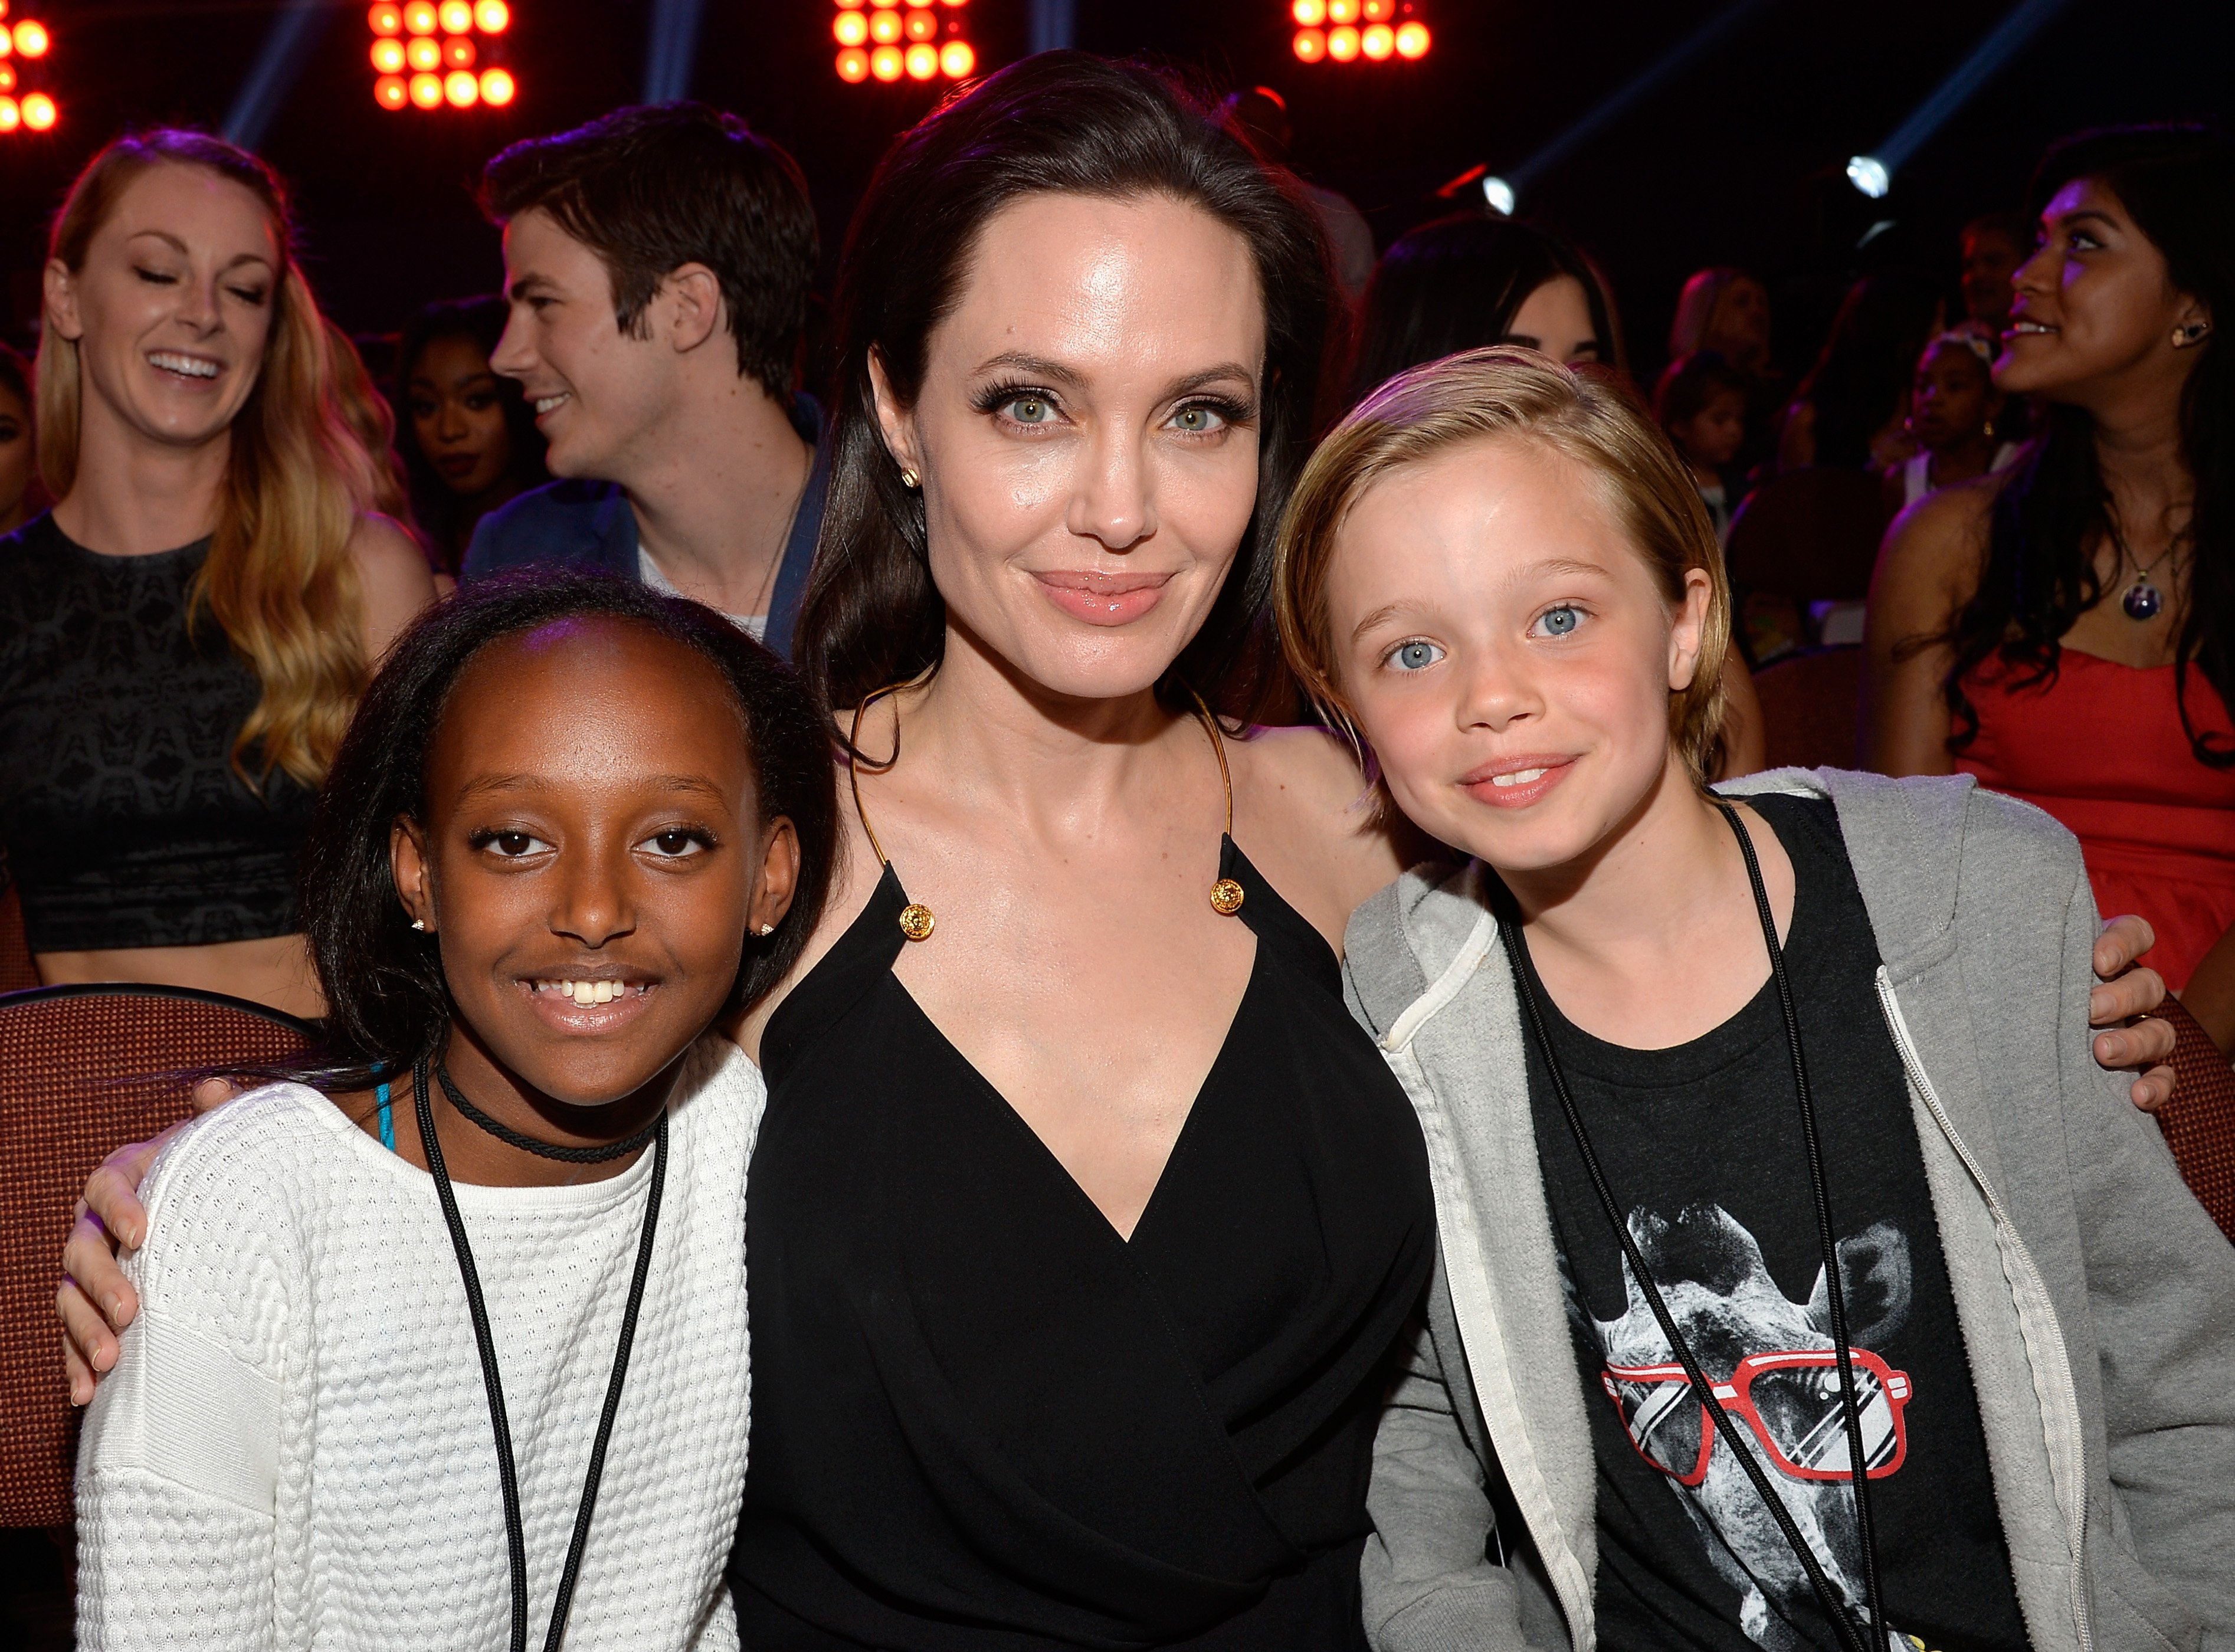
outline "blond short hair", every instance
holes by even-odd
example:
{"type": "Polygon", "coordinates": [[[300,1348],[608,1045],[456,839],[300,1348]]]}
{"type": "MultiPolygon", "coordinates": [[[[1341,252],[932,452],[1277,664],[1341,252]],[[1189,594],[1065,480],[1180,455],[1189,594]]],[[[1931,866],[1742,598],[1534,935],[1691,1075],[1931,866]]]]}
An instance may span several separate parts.
{"type": "Polygon", "coordinates": [[[1569,369],[1533,351],[1499,344],[1455,355],[1403,373],[1366,398],[1321,444],[1303,471],[1281,526],[1275,556],[1274,604],[1281,639],[1291,665],[1328,719],[1357,738],[1340,683],[1326,593],[1338,537],[1353,507],[1369,488],[1394,471],[1468,442],[1490,438],[1530,443],[1567,457],[1594,481],[1603,502],[1671,604],[1683,600],[1687,574],[1697,568],[1708,576],[1710,598],[1696,668],[1689,685],[1670,694],[1670,735],[1694,777],[1704,783],[1720,764],[1725,698],[1720,679],[1730,634],[1730,591],[1714,527],[1688,469],[1622,378],[1604,368],[1569,369]]]}

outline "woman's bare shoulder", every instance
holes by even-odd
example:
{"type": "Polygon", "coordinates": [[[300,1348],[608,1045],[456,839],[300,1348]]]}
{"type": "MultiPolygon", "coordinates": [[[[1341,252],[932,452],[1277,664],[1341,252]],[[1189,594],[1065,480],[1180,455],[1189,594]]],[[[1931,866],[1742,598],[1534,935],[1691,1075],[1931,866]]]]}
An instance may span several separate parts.
{"type": "Polygon", "coordinates": [[[1978,581],[1994,502],[2008,478],[2007,471],[1976,479],[1931,493],[1900,512],[1883,540],[1873,581],[1872,601],[1905,604],[1924,594],[1940,603],[1966,601],[1978,581]]]}
{"type": "Polygon", "coordinates": [[[1314,899],[1325,910],[1305,914],[1338,934],[1351,908],[1400,872],[1417,856],[1403,821],[1390,821],[1348,740],[1323,728],[1255,728],[1230,744],[1236,790],[1236,835],[1267,874],[1299,905],[1314,899]],[[1269,863],[1284,862],[1287,875],[1269,863]]]}

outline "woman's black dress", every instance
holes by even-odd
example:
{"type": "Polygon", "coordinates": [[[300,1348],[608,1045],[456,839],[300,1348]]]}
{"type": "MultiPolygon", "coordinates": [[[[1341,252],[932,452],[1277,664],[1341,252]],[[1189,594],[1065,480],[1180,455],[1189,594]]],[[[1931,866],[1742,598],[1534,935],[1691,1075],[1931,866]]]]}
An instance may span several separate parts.
{"type": "Polygon", "coordinates": [[[763,1041],[770,1102],[750,1170],[748,1236],[754,1366],[751,1462],[731,1573],[744,1645],[754,1652],[1042,1652],[1072,1648],[1294,1652],[1363,1649],[1357,1580],[1373,1438],[1396,1340],[1426,1283],[1435,1235],[1424,1145],[1408,1101],[1340,1000],[1338,964],[1321,938],[1261,879],[1229,839],[1221,873],[1241,882],[1257,953],[1240,1007],[1131,1241],[1123,1240],[1026,1123],[936,1028],[891,972],[907,898],[889,866],[868,908],[776,1013],[763,1041]]]}

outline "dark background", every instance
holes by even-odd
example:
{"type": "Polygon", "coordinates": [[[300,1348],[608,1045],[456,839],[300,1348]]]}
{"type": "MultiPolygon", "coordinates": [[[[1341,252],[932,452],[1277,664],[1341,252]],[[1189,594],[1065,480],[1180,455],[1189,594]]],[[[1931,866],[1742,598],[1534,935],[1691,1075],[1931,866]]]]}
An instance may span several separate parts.
{"type": "MultiPolygon", "coordinates": [[[[1778,296],[1779,355],[1804,366],[1845,279],[1865,261],[1898,259],[1951,277],[1956,228],[1975,213],[2019,204],[2031,161],[2055,134],[2102,121],[2220,115],[2227,99],[2235,10],[2222,0],[2071,0],[1901,171],[1886,201],[1868,203],[1841,176],[1846,156],[1874,148],[2007,11],[2012,0],[1764,0],[1697,59],[1545,174],[1519,206],[1579,238],[1611,272],[1638,368],[1658,366],[1677,286],[1694,267],[1733,261],[1763,272],[1778,296]],[[1855,243],[1878,220],[1893,220],[1859,256],[1855,243]]],[[[1382,242],[1440,210],[1434,188],[1478,161],[1509,170],[1723,10],[1722,0],[1412,0],[1436,40],[1423,62],[1303,66],[1291,54],[1286,0],[1076,0],[1081,46],[1162,56],[1225,88],[1264,82],[1287,96],[1298,128],[1297,165],[1364,208],[1382,242]]],[[[335,3],[261,147],[298,187],[311,273],[329,306],[353,331],[390,331],[421,301],[493,289],[500,278],[496,237],[473,210],[468,189],[482,160],[508,141],[572,125],[640,94],[649,11],[643,0],[517,0],[506,49],[521,93],[505,111],[385,113],[373,103],[363,4],[335,3]]],[[[16,0],[16,12],[47,22],[56,40],[43,72],[64,113],[53,133],[0,137],[0,330],[29,341],[46,220],[75,167],[128,121],[220,125],[278,11],[272,0],[16,0]]],[[[708,0],[691,93],[736,112],[793,151],[811,183],[822,220],[827,277],[854,200],[885,142],[934,102],[932,87],[842,84],[831,69],[830,0],[708,0]]],[[[969,0],[968,30],[986,69],[1026,49],[1027,0],[969,0]]]]}

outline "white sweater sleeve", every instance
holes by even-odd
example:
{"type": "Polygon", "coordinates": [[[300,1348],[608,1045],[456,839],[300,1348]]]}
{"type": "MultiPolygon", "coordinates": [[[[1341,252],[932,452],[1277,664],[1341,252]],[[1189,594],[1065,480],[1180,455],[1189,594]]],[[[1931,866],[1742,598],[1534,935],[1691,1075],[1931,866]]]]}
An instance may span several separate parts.
{"type": "Polygon", "coordinates": [[[281,1452],[292,1223],[266,1165],[249,1163],[241,1135],[213,1117],[168,1150],[148,1181],[149,1242],[124,1262],[141,1299],[141,1313],[122,1336],[119,1365],[100,1385],[81,1443],[76,1491],[80,1564],[77,1645],[89,1652],[161,1648],[226,1648],[227,1652],[278,1652],[283,1603],[275,1600],[275,1503],[281,1452]]]}

